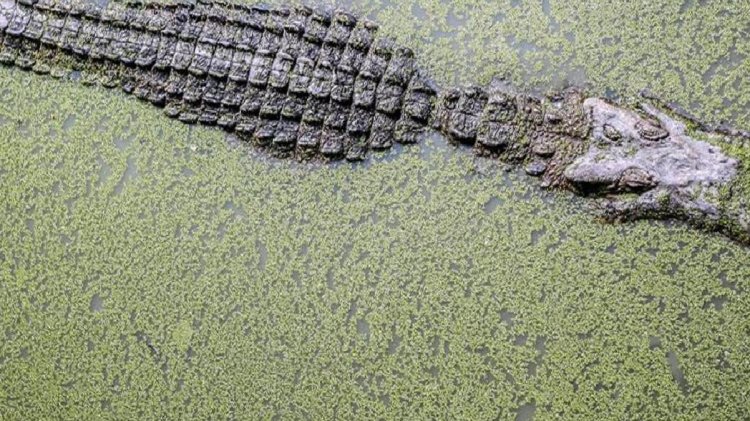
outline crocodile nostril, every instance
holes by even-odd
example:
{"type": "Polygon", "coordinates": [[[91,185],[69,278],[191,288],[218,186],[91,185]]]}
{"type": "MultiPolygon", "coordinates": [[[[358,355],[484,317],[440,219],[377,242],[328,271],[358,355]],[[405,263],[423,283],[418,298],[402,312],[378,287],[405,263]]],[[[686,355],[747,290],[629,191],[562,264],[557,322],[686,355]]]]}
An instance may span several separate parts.
{"type": "Polygon", "coordinates": [[[622,139],[622,133],[617,129],[613,126],[609,124],[605,124],[603,127],[603,133],[606,138],[612,141],[618,141],[622,139]]]}
{"type": "Polygon", "coordinates": [[[618,189],[626,191],[636,191],[634,192],[650,190],[658,184],[657,176],[653,173],[644,169],[635,167],[624,170],[618,182],[618,189]]]}

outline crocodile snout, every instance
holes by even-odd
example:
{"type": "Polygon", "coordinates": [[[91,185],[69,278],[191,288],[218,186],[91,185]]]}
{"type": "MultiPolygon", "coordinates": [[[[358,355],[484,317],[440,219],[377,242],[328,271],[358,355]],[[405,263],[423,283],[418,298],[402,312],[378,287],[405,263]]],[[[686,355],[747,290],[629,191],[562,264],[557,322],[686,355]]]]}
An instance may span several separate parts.
{"type": "Polygon", "coordinates": [[[623,191],[641,192],[652,189],[658,185],[658,178],[656,174],[639,167],[633,167],[627,169],[622,173],[618,182],[618,190],[623,191]]]}

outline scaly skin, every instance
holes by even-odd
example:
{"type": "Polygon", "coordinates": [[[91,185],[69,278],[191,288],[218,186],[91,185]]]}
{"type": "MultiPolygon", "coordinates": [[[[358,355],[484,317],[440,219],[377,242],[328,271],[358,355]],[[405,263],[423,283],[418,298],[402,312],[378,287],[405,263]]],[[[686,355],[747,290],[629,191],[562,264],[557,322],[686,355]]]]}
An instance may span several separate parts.
{"type": "Polygon", "coordinates": [[[412,51],[377,35],[377,25],[342,11],[331,13],[307,8],[271,9],[208,1],[193,3],[114,3],[102,10],[93,5],[61,0],[0,0],[0,59],[2,63],[59,77],[73,70],[81,71],[84,82],[116,87],[164,109],[165,114],[186,123],[214,124],[280,157],[362,160],[370,150],[384,150],[395,142],[416,143],[432,127],[455,143],[471,145],[476,153],[524,166],[528,174],[541,178],[543,185],[598,198],[600,214],[611,221],[644,218],[681,218],[695,225],[720,230],[741,241],[750,242],[750,226],[745,209],[728,211],[722,204],[721,192],[730,188],[736,177],[738,164],[718,148],[690,137],[685,122],[695,125],[708,136],[749,137],[745,132],[700,123],[677,108],[651,102],[634,111],[599,98],[587,98],[576,88],[542,98],[514,91],[506,82],[495,80],[488,89],[474,86],[441,90],[417,67],[412,51]]]}

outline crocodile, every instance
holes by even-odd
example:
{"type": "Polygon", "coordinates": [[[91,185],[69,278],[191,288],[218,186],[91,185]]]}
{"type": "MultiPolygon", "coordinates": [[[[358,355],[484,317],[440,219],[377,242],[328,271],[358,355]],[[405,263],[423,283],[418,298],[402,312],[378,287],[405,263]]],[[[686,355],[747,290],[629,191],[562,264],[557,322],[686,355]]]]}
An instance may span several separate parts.
{"type": "Polygon", "coordinates": [[[437,131],[453,143],[471,148],[475,153],[516,165],[545,186],[592,198],[597,214],[607,220],[680,219],[698,227],[721,231],[738,241],[750,244],[750,221],[743,199],[727,206],[742,164],[715,144],[750,140],[748,132],[702,123],[677,106],[644,92],[643,101],[635,106],[597,97],[588,97],[583,90],[575,87],[544,95],[515,90],[506,80],[496,79],[486,87],[472,85],[442,89],[419,66],[413,51],[378,33],[378,24],[343,10],[326,10],[304,6],[270,7],[213,0],[153,2],[129,1],[101,5],[73,0],[0,0],[0,63],[56,77],[74,74],[84,83],[116,88],[163,109],[167,116],[188,124],[215,125],[275,156],[304,160],[363,160],[373,151],[387,150],[395,143],[417,144],[429,131],[437,131]]]}

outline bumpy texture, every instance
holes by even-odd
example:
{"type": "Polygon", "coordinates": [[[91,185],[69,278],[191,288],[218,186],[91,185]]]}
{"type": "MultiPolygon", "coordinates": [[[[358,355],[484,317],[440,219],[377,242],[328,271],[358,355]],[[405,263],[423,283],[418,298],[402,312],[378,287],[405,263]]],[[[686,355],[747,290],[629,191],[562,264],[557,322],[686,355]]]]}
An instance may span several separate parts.
{"type": "MultiPolygon", "coordinates": [[[[0,67],[0,232],[0,333],[0,418],[4,420],[79,419],[385,419],[500,419],[745,419],[747,412],[750,340],[750,251],[714,235],[702,235],[677,224],[641,222],[623,225],[596,224],[577,208],[587,202],[558,191],[539,191],[532,181],[489,159],[473,159],[464,148],[445,147],[438,135],[398,153],[372,154],[367,165],[299,165],[290,160],[268,162],[250,146],[226,141],[222,130],[170,121],[148,103],[83,85],[0,67]]],[[[574,56],[597,93],[610,87],[631,98],[644,84],[714,120],[744,108],[750,84],[733,89],[729,75],[747,74],[749,45],[738,43],[737,53],[746,57],[737,68],[722,64],[712,86],[727,85],[726,93],[699,89],[692,80],[728,49],[725,42],[747,23],[750,3],[604,0],[590,2],[381,0],[348,1],[359,16],[373,16],[382,29],[416,51],[421,64],[446,87],[457,73],[465,80],[489,82],[487,73],[511,69],[513,84],[524,83],[523,66],[512,59],[488,60],[487,56],[514,48],[508,37],[563,51],[538,50],[523,61],[527,69],[552,56],[560,63],[574,56]],[[490,45],[477,60],[466,59],[467,51],[440,54],[453,42],[468,49],[490,45]],[[506,15],[502,26],[481,25],[500,11],[506,15]],[[674,86],[672,70],[686,75],[687,84],[674,86]],[[448,24],[460,25],[454,33],[430,35],[448,24]],[[543,3],[559,28],[548,29],[543,3]],[[687,13],[678,13],[681,3],[690,3],[687,13]],[[740,99],[722,108],[723,98],[740,99]],[[598,40],[614,36],[614,46],[598,40]],[[656,36],[644,39],[646,27],[656,36]]],[[[553,64],[538,79],[543,87],[559,72],[553,64]]]]}
{"type": "Polygon", "coordinates": [[[377,25],[341,11],[332,14],[303,7],[291,10],[205,2],[195,4],[115,3],[102,10],[94,5],[49,0],[3,1],[1,27],[5,34],[0,62],[43,73],[52,72],[52,68],[86,70],[85,78],[95,77],[106,87],[121,86],[124,91],[164,108],[167,115],[186,123],[216,124],[280,155],[317,156],[362,160],[369,149],[387,149],[393,140],[406,143],[414,142],[429,120],[435,89],[416,69],[412,50],[396,46],[390,39],[376,39],[377,25]]]}
{"type": "Polygon", "coordinates": [[[691,134],[686,125],[667,114],[667,110],[709,136],[748,137],[747,133],[721,126],[710,126],[689,118],[674,107],[661,110],[643,103],[638,111],[596,98],[587,99],[581,91],[572,89],[542,97],[514,91],[505,81],[495,80],[488,89],[472,86],[441,91],[418,68],[412,51],[377,35],[377,25],[342,11],[330,13],[305,7],[271,8],[207,1],[195,3],[115,3],[103,9],[91,4],[53,0],[1,0],[0,25],[3,35],[0,62],[57,76],[69,71],[82,71],[83,79],[110,87],[121,86],[124,91],[163,108],[168,116],[186,123],[215,124],[281,157],[363,160],[369,150],[389,149],[394,141],[414,144],[429,126],[438,130],[455,143],[470,144],[477,153],[524,165],[529,176],[542,177],[544,186],[562,187],[582,195],[610,196],[600,209],[607,219],[680,218],[697,225],[721,230],[743,241],[750,239],[750,218],[745,207],[724,209],[724,192],[735,180],[739,163],[691,134]]]}

